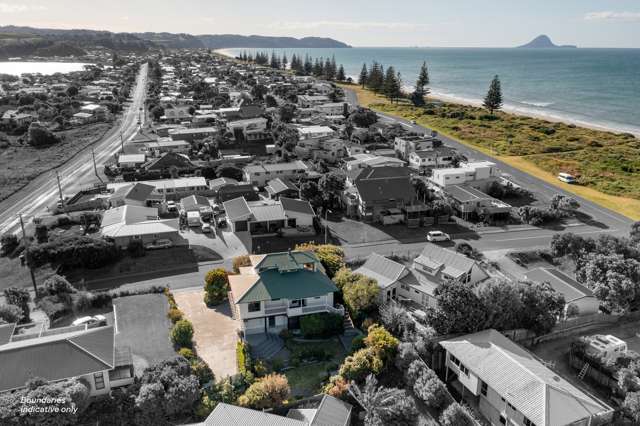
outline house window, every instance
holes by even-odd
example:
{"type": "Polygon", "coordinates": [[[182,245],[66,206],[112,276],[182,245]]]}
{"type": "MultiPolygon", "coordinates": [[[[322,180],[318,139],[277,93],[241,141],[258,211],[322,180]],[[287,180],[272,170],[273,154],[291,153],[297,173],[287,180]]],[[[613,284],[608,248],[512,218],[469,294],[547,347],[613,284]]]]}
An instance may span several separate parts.
{"type": "Polygon", "coordinates": [[[467,376],[469,376],[469,371],[467,367],[466,367],[462,364],[460,364],[460,371],[467,376]]]}
{"type": "Polygon", "coordinates": [[[294,299],[296,300],[291,300],[290,304],[290,308],[297,308],[307,306],[306,299],[294,299]]]}
{"type": "Polygon", "coordinates": [[[528,418],[524,417],[523,424],[526,426],[536,426],[535,423],[534,423],[530,420],[528,418]]]}
{"type": "Polygon", "coordinates": [[[511,410],[516,411],[514,406],[507,402],[507,405],[511,410]]]}
{"type": "Polygon", "coordinates": [[[248,305],[248,311],[251,312],[256,312],[261,310],[261,302],[259,301],[257,302],[250,302],[248,305]]]}
{"type": "Polygon", "coordinates": [[[506,425],[506,419],[505,417],[501,415],[499,419],[500,423],[500,424],[505,425],[506,425]]]}
{"type": "Polygon", "coordinates": [[[486,397],[487,395],[488,390],[488,386],[487,383],[483,382],[481,382],[481,394],[486,397]]]}
{"type": "Polygon", "coordinates": [[[457,366],[460,366],[460,362],[454,355],[450,354],[449,357],[451,362],[457,366]]]}
{"type": "Polygon", "coordinates": [[[103,372],[98,372],[100,373],[94,373],[94,379],[95,389],[97,390],[104,389],[105,387],[103,372]]]}

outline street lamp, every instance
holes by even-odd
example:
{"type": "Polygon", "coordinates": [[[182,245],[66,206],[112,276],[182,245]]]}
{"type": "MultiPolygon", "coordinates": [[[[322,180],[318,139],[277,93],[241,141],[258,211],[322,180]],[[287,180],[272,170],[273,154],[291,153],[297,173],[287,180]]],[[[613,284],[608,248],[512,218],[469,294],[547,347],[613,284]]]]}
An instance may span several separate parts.
{"type": "Polygon", "coordinates": [[[327,209],[325,209],[325,231],[324,240],[325,246],[328,242],[328,224],[327,217],[328,213],[332,212],[331,210],[327,209]]]}

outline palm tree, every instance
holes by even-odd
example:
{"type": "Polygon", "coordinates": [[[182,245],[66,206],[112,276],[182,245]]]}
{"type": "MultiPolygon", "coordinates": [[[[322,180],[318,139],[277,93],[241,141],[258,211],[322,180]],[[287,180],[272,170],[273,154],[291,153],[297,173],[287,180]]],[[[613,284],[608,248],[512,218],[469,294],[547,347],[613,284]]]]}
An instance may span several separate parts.
{"type": "Polygon", "coordinates": [[[365,425],[370,426],[385,424],[386,420],[392,419],[402,414],[398,412],[398,402],[407,397],[401,389],[393,388],[386,388],[383,386],[377,386],[377,380],[373,374],[369,374],[365,381],[364,387],[360,388],[355,382],[350,382],[349,391],[351,395],[365,411],[365,425]]]}

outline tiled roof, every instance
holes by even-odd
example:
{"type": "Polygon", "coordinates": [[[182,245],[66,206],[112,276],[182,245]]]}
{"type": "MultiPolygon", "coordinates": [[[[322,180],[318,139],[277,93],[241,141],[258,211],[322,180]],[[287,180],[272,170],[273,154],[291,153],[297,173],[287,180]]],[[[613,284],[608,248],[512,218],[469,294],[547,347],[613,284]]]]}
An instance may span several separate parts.
{"type": "Polygon", "coordinates": [[[308,201],[298,199],[294,199],[285,197],[281,197],[280,201],[285,212],[289,211],[294,212],[306,214],[313,216],[316,215],[312,207],[308,201]]]}
{"type": "Polygon", "coordinates": [[[608,407],[578,389],[537,360],[530,353],[495,330],[489,329],[477,333],[439,342],[445,349],[456,357],[470,370],[520,412],[538,426],[564,425],[579,421],[597,413],[608,411],[608,407]]]}
{"type": "Polygon", "coordinates": [[[230,221],[235,221],[247,218],[251,215],[251,211],[244,197],[239,197],[222,203],[227,217],[230,221]]]}
{"type": "Polygon", "coordinates": [[[114,365],[114,330],[112,326],[91,329],[22,340],[0,345],[0,363],[2,370],[0,377],[0,391],[19,388],[23,387],[28,380],[34,377],[40,377],[50,381],[60,380],[112,369],[114,365]]]}
{"type": "Polygon", "coordinates": [[[361,198],[366,202],[386,200],[398,200],[411,201],[415,196],[415,190],[408,177],[402,178],[376,179],[356,179],[355,185],[361,198]]]}

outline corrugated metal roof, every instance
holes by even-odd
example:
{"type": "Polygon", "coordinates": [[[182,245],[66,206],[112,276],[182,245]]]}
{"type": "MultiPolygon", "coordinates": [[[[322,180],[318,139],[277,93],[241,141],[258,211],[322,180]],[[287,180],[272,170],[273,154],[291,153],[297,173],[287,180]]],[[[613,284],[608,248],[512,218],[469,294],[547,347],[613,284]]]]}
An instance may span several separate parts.
{"type": "Polygon", "coordinates": [[[207,426],[307,426],[306,422],[301,421],[264,412],[236,406],[220,402],[203,423],[207,426]]]}
{"type": "Polygon", "coordinates": [[[584,419],[594,414],[611,410],[607,406],[584,393],[538,361],[530,353],[495,330],[492,329],[440,342],[443,347],[457,358],[471,371],[519,411],[538,426],[564,425],[584,419]]]}
{"type": "Polygon", "coordinates": [[[260,279],[252,287],[248,289],[236,303],[247,303],[259,301],[265,301],[277,299],[300,299],[321,296],[338,291],[334,283],[323,273],[319,271],[310,271],[305,269],[301,269],[289,272],[280,272],[275,269],[270,269],[259,273],[260,279]]]}
{"type": "Polygon", "coordinates": [[[474,266],[475,261],[451,250],[443,248],[431,243],[427,243],[420,255],[415,261],[419,263],[427,264],[428,266],[435,265],[445,265],[445,268],[453,274],[456,272],[467,272],[474,266]]]}
{"type": "Polygon", "coordinates": [[[343,426],[348,424],[350,418],[352,407],[351,405],[328,395],[324,395],[322,400],[311,423],[311,426],[343,426]]]}
{"type": "Polygon", "coordinates": [[[280,201],[285,212],[289,211],[306,214],[313,216],[316,215],[311,205],[308,201],[284,197],[280,197],[280,201]]]}
{"type": "Polygon", "coordinates": [[[247,218],[251,215],[251,211],[244,197],[239,197],[222,203],[227,217],[231,221],[235,221],[247,218]]]}
{"type": "Polygon", "coordinates": [[[548,282],[554,290],[561,294],[563,294],[567,303],[586,296],[589,297],[593,297],[593,292],[589,289],[580,284],[569,276],[554,268],[536,268],[526,273],[525,277],[534,282],[539,283],[548,282]]]}
{"type": "Polygon", "coordinates": [[[282,220],[286,219],[284,211],[281,204],[279,202],[278,204],[266,205],[250,205],[250,210],[256,222],[262,222],[282,220]]]}
{"type": "Polygon", "coordinates": [[[406,274],[407,268],[403,265],[376,253],[372,253],[361,267],[355,270],[354,273],[359,273],[368,277],[375,279],[381,288],[385,288],[391,285],[400,279],[400,277],[406,274]]]}

